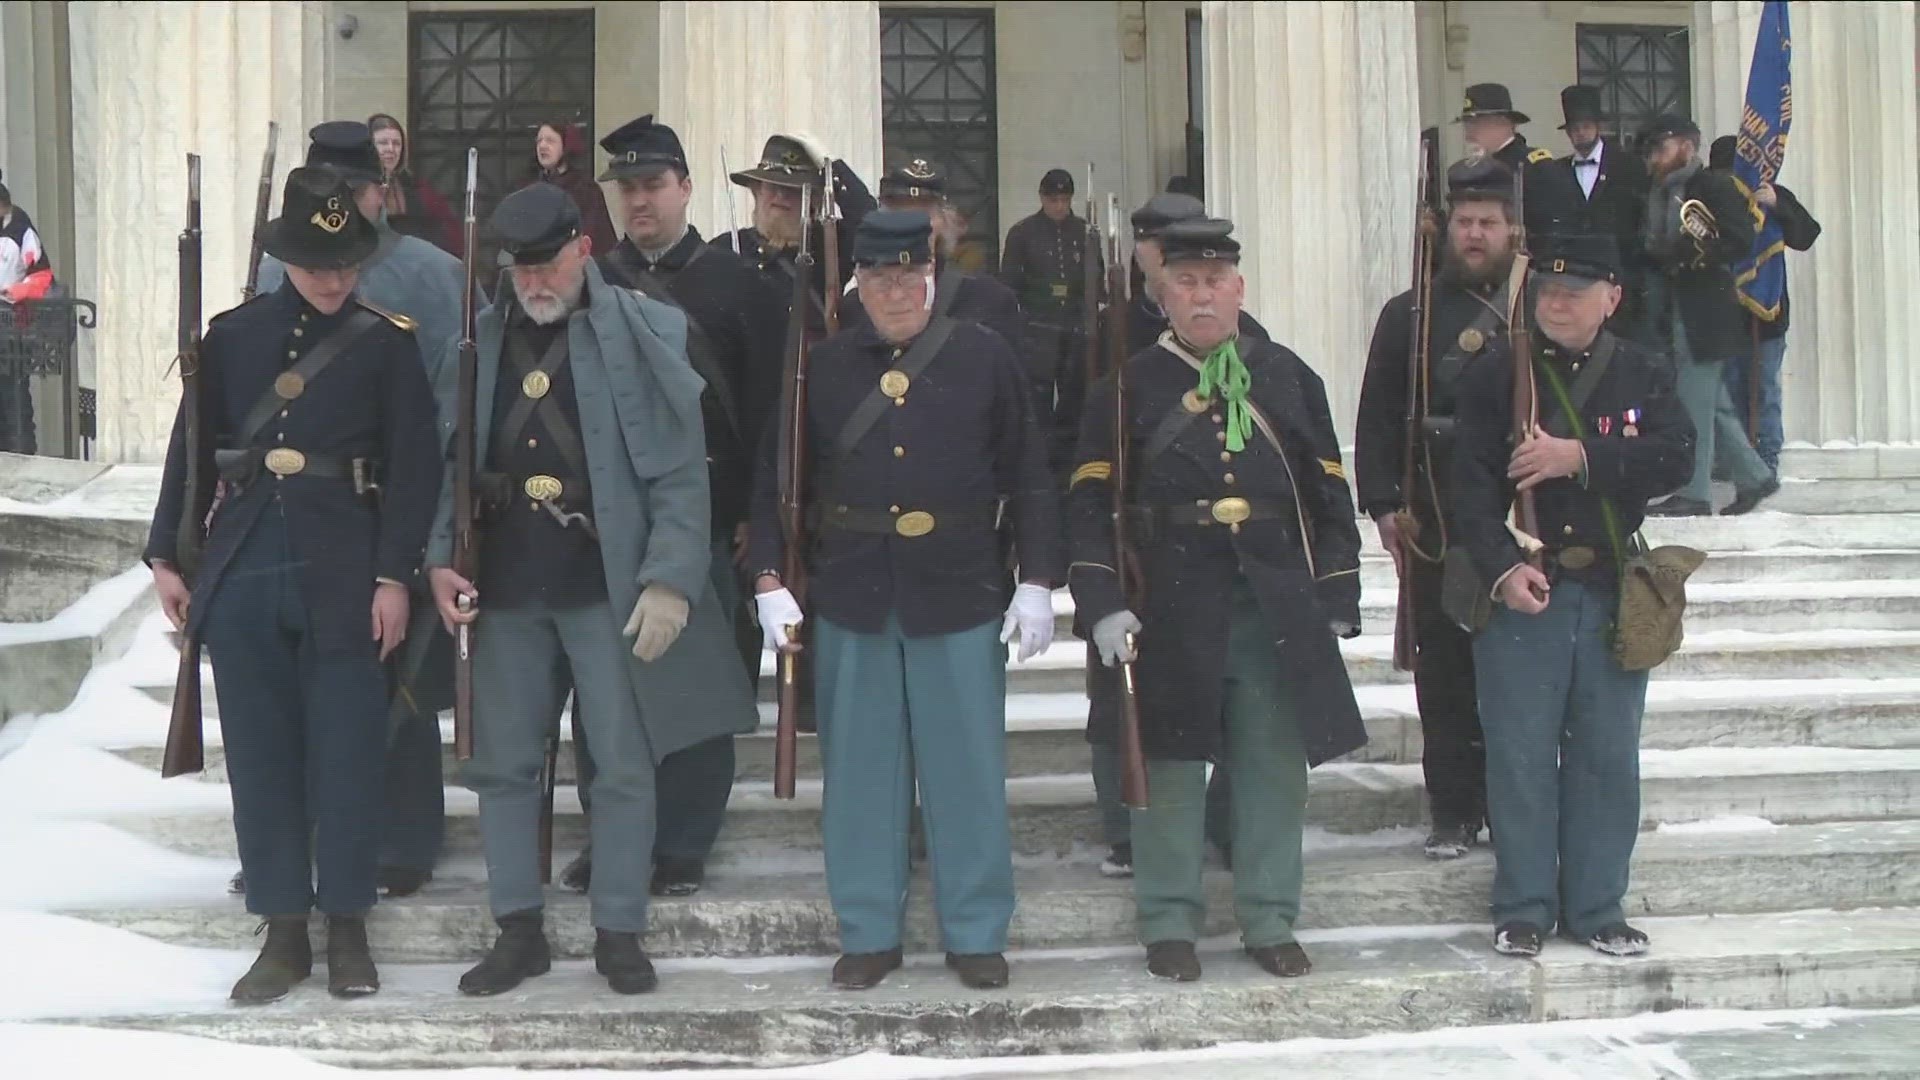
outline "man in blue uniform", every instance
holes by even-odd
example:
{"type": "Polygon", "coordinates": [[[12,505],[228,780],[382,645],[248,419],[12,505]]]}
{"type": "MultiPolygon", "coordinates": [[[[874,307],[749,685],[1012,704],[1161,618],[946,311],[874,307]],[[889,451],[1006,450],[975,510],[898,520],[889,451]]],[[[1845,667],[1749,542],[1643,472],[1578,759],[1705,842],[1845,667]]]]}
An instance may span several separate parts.
{"type": "Polygon", "coordinates": [[[377,247],[377,230],[357,210],[345,179],[331,168],[303,167],[289,174],[280,217],[265,225],[261,245],[289,267],[286,284],[212,320],[201,351],[204,475],[217,468],[224,486],[190,590],[176,566],[188,464],[183,424],[176,422],[146,555],[168,619],[205,642],[213,663],[248,909],[264,918],[268,937],[257,962],[232,990],[236,1003],[264,1003],[282,997],[311,971],[308,914],[315,905],[327,915],[329,989],[342,997],[378,990],[363,919],[375,901],[388,692],[381,665],[408,636],[409,586],[418,569],[440,479],[431,392],[419,363],[411,322],[355,297],[356,268],[377,247]]]}
{"type": "Polygon", "coordinates": [[[1059,167],[1046,172],[1039,183],[1040,210],[1009,227],[1001,254],[999,279],[1012,290],[1029,318],[1030,365],[1050,383],[1059,380],[1066,368],[1078,360],[1085,346],[1084,301],[1087,259],[1094,260],[1096,274],[1100,273],[1101,252],[1088,241],[1088,222],[1073,213],[1074,181],[1071,173],[1059,167]]]}
{"type": "Polygon", "coordinates": [[[1489,820],[1498,864],[1491,898],[1497,952],[1533,957],[1556,924],[1563,935],[1615,956],[1645,952],[1648,936],[1627,923],[1623,906],[1639,823],[1639,739],[1648,675],[1622,669],[1613,652],[1622,553],[1641,526],[1647,500],[1684,484],[1694,466],[1693,430],[1666,359],[1602,328],[1622,298],[1618,256],[1608,235],[1543,238],[1534,287],[1537,334],[1533,358],[1540,432],[1516,445],[1511,437],[1514,365],[1509,338],[1488,349],[1458,382],[1458,444],[1453,464],[1453,527],[1495,605],[1473,645],[1481,722],[1485,731],[1489,820]],[[1517,492],[1532,490],[1543,551],[1529,562],[1507,520],[1517,492]]]}
{"type": "MultiPolygon", "coordinates": [[[[755,267],[782,298],[782,319],[791,296],[803,224],[800,220],[803,189],[811,187],[810,208],[816,219],[822,214],[829,153],[820,142],[806,134],[771,135],[756,166],[730,174],[731,183],[747,188],[753,195],[752,225],[711,241],[714,246],[734,251],[755,267]]],[[[840,215],[835,231],[841,259],[836,278],[844,284],[852,272],[852,240],[859,221],[877,205],[870,191],[843,159],[831,159],[835,203],[840,215]]],[[[822,227],[817,220],[805,225],[810,234],[808,247],[819,265],[811,286],[813,301],[805,323],[815,333],[825,329],[823,294],[826,279],[822,227]]]]}
{"type": "MultiPolygon", "coordinates": [[[[1109,375],[1091,393],[1067,501],[1077,617],[1107,665],[1136,662],[1141,740],[1149,775],[1149,805],[1132,813],[1136,916],[1150,974],[1182,982],[1201,978],[1195,945],[1204,927],[1206,896],[1201,874],[1207,760],[1230,770],[1235,908],[1245,951],[1262,969],[1278,977],[1304,976],[1312,966],[1294,936],[1302,879],[1302,835],[1309,767],[1363,745],[1365,733],[1335,638],[1359,633],[1359,535],[1321,380],[1291,350],[1237,331],[1244,285],[1229,221],[1200,218],[1171,225],[1159,235],[1166,262],[1161,295],[1172,324],[1156,345],[1127,361],[1128,504],[1144,595],[1128,596],[1119,574],[1114,535],[1115,382],[1109,375]]],[[[1117,710],[1107,710],[1096,739],[1118,741],[1117,710]]]]}
{"type": "MultiPolygon", "coordinates": [[[[687,357],[706,384],[702,404],[712,508],[712,587],[731,623],[746,678],[757,680],[762,649],[740,576],[752,467],[760,436],[779,396],[786,296],[776,294],[754,268],[727,249],[710,246],[686,218],[694,186],[677,132],[647,115],[625,124],[601,140],[610,162],[600,180],[616,182],[626,235],[611,252],[594,254],[607,281],[682,310],[687,315],[687,357]]],[[[692,895],[704,882],[705,864],[723,824],[735,772],[734,737],[729,732],[671,754],[659,768],[651,892],[658,897],[692,895]]],[[[584,806],[589,812],[593,761],[576,711],[572,734],[584,806]]],[[[583,893],[591,888],[591,847],[564,868],[561,883],[583,893]]]]}
{"type": "MultiPolygon", "coordinates": [[[[557,186],[537,182],[502,199],[489,222],[510,265],[476,327],[479,398],[473,435],[485,462],[476,483],[486,507],[475,582],[453,571],[452,499],[442,497],[427,555],[436,607],[449,627],[472,624],[475,752],[462,777],[478,796],[491,909],[501,931],[490,953],[459,982],[465,994],[497,995],[550,968],[538,849],[545,749],[570,692],[595,761],[590,828],[596,857],[589,890],[596,968],[617,994],[652,991],[658,980],[638,938],[647,929],[658,769],[673,753],[707,740],[755,727],[754,701],[709,577],[712,555],[700,379],[686,359],[686,315],[608,283],[592,260],[576,202],[557,186]]],[[[458,363],[446,363],[440,381],[443,404],[455,398],[458,363]]]]}
{"type": "MultiPolygon", "coordinates": [[[[415,893],[429,880],[440,853],[444,830],[444,786],[438,713],[452,707],[450,638],[433,631],[437,620],[423,581],[415,582],[411,605],[413,623],[406,646],[395,657],[391,668],[390,739],[379,877],[382,895],[399,898],[415,893]]],[[[415,322],[421,361],[432,384],[439,364],[461,332],[465,280],[462,262],[428,241],[396,232],[386,219],[384,174],[367,125],[358,121],[329,121],[311,128],[306,164],[332,166],[348,178],[358,210],[378,229],[378,245],[360,268],[359,295],[415,322]]],[[[285,279],[284,265],[269,253],[260,261],[259,292],[275,291],[285,279]]],[[[244,892],[243,875],[235,875],[231,891],[244,892]]]]}
{"type": "MultiPolygon", "coordinates": [[[[1019,359],[1005,340],[975,324],[931,315],[932,256],[925,214],[876,210],[859,227],[853,256],[871,324],[839,334],[815,348],[809,369],[805,437],[809,449],[805,495],[811,511],[808,655],[816,666],[816,704],[825,784],[823,825],[829,894],[840,924],[842,955],[833,970],[835,986],[868,989],[900,965],[908,871],[907,830],[915,782],[920,793],[947,961],[968,987],[1002,987],[1009,977],[1003,953],[1014,901],[1009,826],[1005,800],[1005,643],[1017,640],[1022,661],[1047,648],[1054,624],[1049,590],[1063,575],[1057,503],[1046,467],[1043,433],[1030,411],[1019,359]],[[1011,521],[1021,585],[1012,586],[996,527],[1003,515],[1011,521]]],[[[787,628],[802,621],[801,609],[781,578],[786,543],[777,520],[780,431],[763,446],[749,543],[761,623],[769,648],[793,651],[787,628]]]]}

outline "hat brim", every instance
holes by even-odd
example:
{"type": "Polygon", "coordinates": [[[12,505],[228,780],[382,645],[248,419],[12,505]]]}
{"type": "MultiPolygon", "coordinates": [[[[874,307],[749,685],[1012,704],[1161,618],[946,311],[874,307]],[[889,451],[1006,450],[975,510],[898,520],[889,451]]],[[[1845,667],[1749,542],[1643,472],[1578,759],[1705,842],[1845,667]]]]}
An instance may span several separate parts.
{"type": "Polygon", "coordinates": [[[515,252],[502,249],[497,256],[497,265],[503,269],[518,265],[522,266],[541,265],[551,262],[567,244],[578,238],[580,232],[550,246],[544,245],[515,252]]]}
{"type": "Polygon", "coordinates": [[[1596,284],[1618,284],[1617,277],[1608,277],[1605,271],[1580,269],[1557,272],[1536,268],[1530,273],[1534,284],[1561,284],[1576,288],[1584,288],[1596,284]]]}
{"type": "Polygon", "coordinates": [[[1211,249],[1167,249],[1162,239],[1163,255],[1163,262],[1169,265],[1188,262],[1219,262],[1236,265],[1241,262],[1242,254],[1237,251],[1223,251],[1211,249]]]}
{"type": "Polygon", "coordinates": [[[751,188],[757,183],[763,182],[783,187],[798,188],[821,183],[818,170],[797,169],[793,170],[758,167],[731,173],[729,179],[735,184],[751,188]]]}
{"type": "Polygon", "coordinates": [[[1510,119],[1516,124],[1530,123],[1530,115],[1518,111],[1510,110],[1475,110],[1464,112],[1454,119],[1452,123],[1463,123],[1467,120],[1475,118],[1493,116],[1504,116],[1510,119]]]}
{"type": "Polygon", "coordinates": [[[366,261],[377,249],[379,238],[377,227],[357,214],[352,235],[325,245],[314,245],[311,234],[289,235],[285,216],[274,218],[259,229],[256,235],[263,251],[273,256],[283,264],[307,270],[337,270],[355,267],[366,261]]]}
{"type": "Polygon", "coordinates": [[[1572,125],[1578,123],[1591,123],[1600,124],[1605,122],[1602,117],[1595,115],[1576,115],[1567,117],[1562,124],[1558,125],[1556,129],[1564,131],[1572,125]]]}
{"type": "Polygon", "coordinates": [[[671,159],[657,158],[641,160],[629,163],[623,159],[614,160],[597,178],[598,182],[605,182],[631,178],[648,178],[677,167],[685,170],[685,164],[671,159]]]}

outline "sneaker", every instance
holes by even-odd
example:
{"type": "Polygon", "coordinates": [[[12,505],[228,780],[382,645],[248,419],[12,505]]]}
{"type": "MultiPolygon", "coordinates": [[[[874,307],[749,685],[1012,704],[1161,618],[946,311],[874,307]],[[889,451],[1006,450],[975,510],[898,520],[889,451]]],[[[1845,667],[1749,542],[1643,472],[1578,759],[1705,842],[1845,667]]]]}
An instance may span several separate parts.
{"type": "Polygon", "coordinates": [[[1733,501],[1720,511],[1721,516],[1737,516],[1746,514],[1757,508],[1761,502],[1779,492],[1782,485],[1775,475],[1757,487],[1737,492],[1733,501]]]}
{"type": "Polygon", "coordinates": [[[1479,842],[1480,826],[1476,823],[1453,823],[1444,825],[1436,825],[1424,842],[1423,850],[1426,857],[1435,860],[1451,860],[1463,857],[1479,842]]]}
{"type": "Polygon", "coordinates": [[[1602,928],[1585,939],[1584,943],[1597,951],[1607,955],[1619,957],[1642,955],[1650,949],[1650,940],[1648,935],[1623,921],[1602,928]]]}
{"type": "Polygon", "coordinates": [[[1103,877],[1119,879],[1133,877],[1133,854],[1130,842],[1112,845],[1108,854],[1102,861],[1099,867],[1099,871],[1103,877]]]}
{"type": "Polygon", "coordinates": [[[1543,933],[1539,927],[1531,923],[1515,921],[1501,925],[1494,934],[1493,949],[1499,954],[1526,958],[1537,957],[1543,949],[1543,933]]]}

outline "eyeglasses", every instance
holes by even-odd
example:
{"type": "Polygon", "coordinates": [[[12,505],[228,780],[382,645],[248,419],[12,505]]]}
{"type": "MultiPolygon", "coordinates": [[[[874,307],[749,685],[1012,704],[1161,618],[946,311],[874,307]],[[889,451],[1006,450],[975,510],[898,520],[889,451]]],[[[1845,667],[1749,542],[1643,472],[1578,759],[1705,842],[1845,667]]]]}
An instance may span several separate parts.
{"type": "Polygon", "coordinates": [[[915,273],[878,273],[862,272],[857,274],[858,284],[861,291],[876,295],[905,294],[911,291],[916,285],[925,279],[922,275],[915,273]]]}

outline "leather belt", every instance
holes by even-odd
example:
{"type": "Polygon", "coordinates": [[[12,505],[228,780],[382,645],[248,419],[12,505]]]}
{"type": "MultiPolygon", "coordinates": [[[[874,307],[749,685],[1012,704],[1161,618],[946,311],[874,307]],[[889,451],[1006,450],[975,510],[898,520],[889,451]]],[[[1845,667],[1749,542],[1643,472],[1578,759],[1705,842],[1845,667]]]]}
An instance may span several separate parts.
{"type": "Polygon", "coordinates": [[[380,462],[367,455],[356,455],[346,452],[315,452],[277,446],[270,448],[253,448],[242,450],[221,449],[215,451],[215,463],[222,479],[241,486],[251,482],[265,472],[281,478],[298,475],[306,478],[352,481],[361,494],[379,487],[380,462]]]}
{"type": "Polygon", "coordinates": [[[1571,570],[1585,570],[1603,561],[1607,561],[1595,547],[1584,545],[1569,545],[1561,547],[1549,548],[1546,553],[1547,559],[1560,568],[1571,570]]]}
{"type": "Polygon", "coordinates": [[[844,506],[816,507],[812,517],[816,526],[873,535],[895,535],[908,538],[924,536],[939,529],[972,528],[993,529],[999,522],[998,507],[942,510],[863,509],[844,506]]]}
{"type": "Polygon", "coordinates": [[[1273,498],[1247,498],[1235,496],[1214,500],[1199,500],[1189,503],[1150,505],[1137,505],[1132,508],[1135,515],[1151,531],[1174,527],[1238,526],[1247,522],[1280,520],[1291,523],[1297,521],[1293,505],[1289,500],[1273,498]]]}

